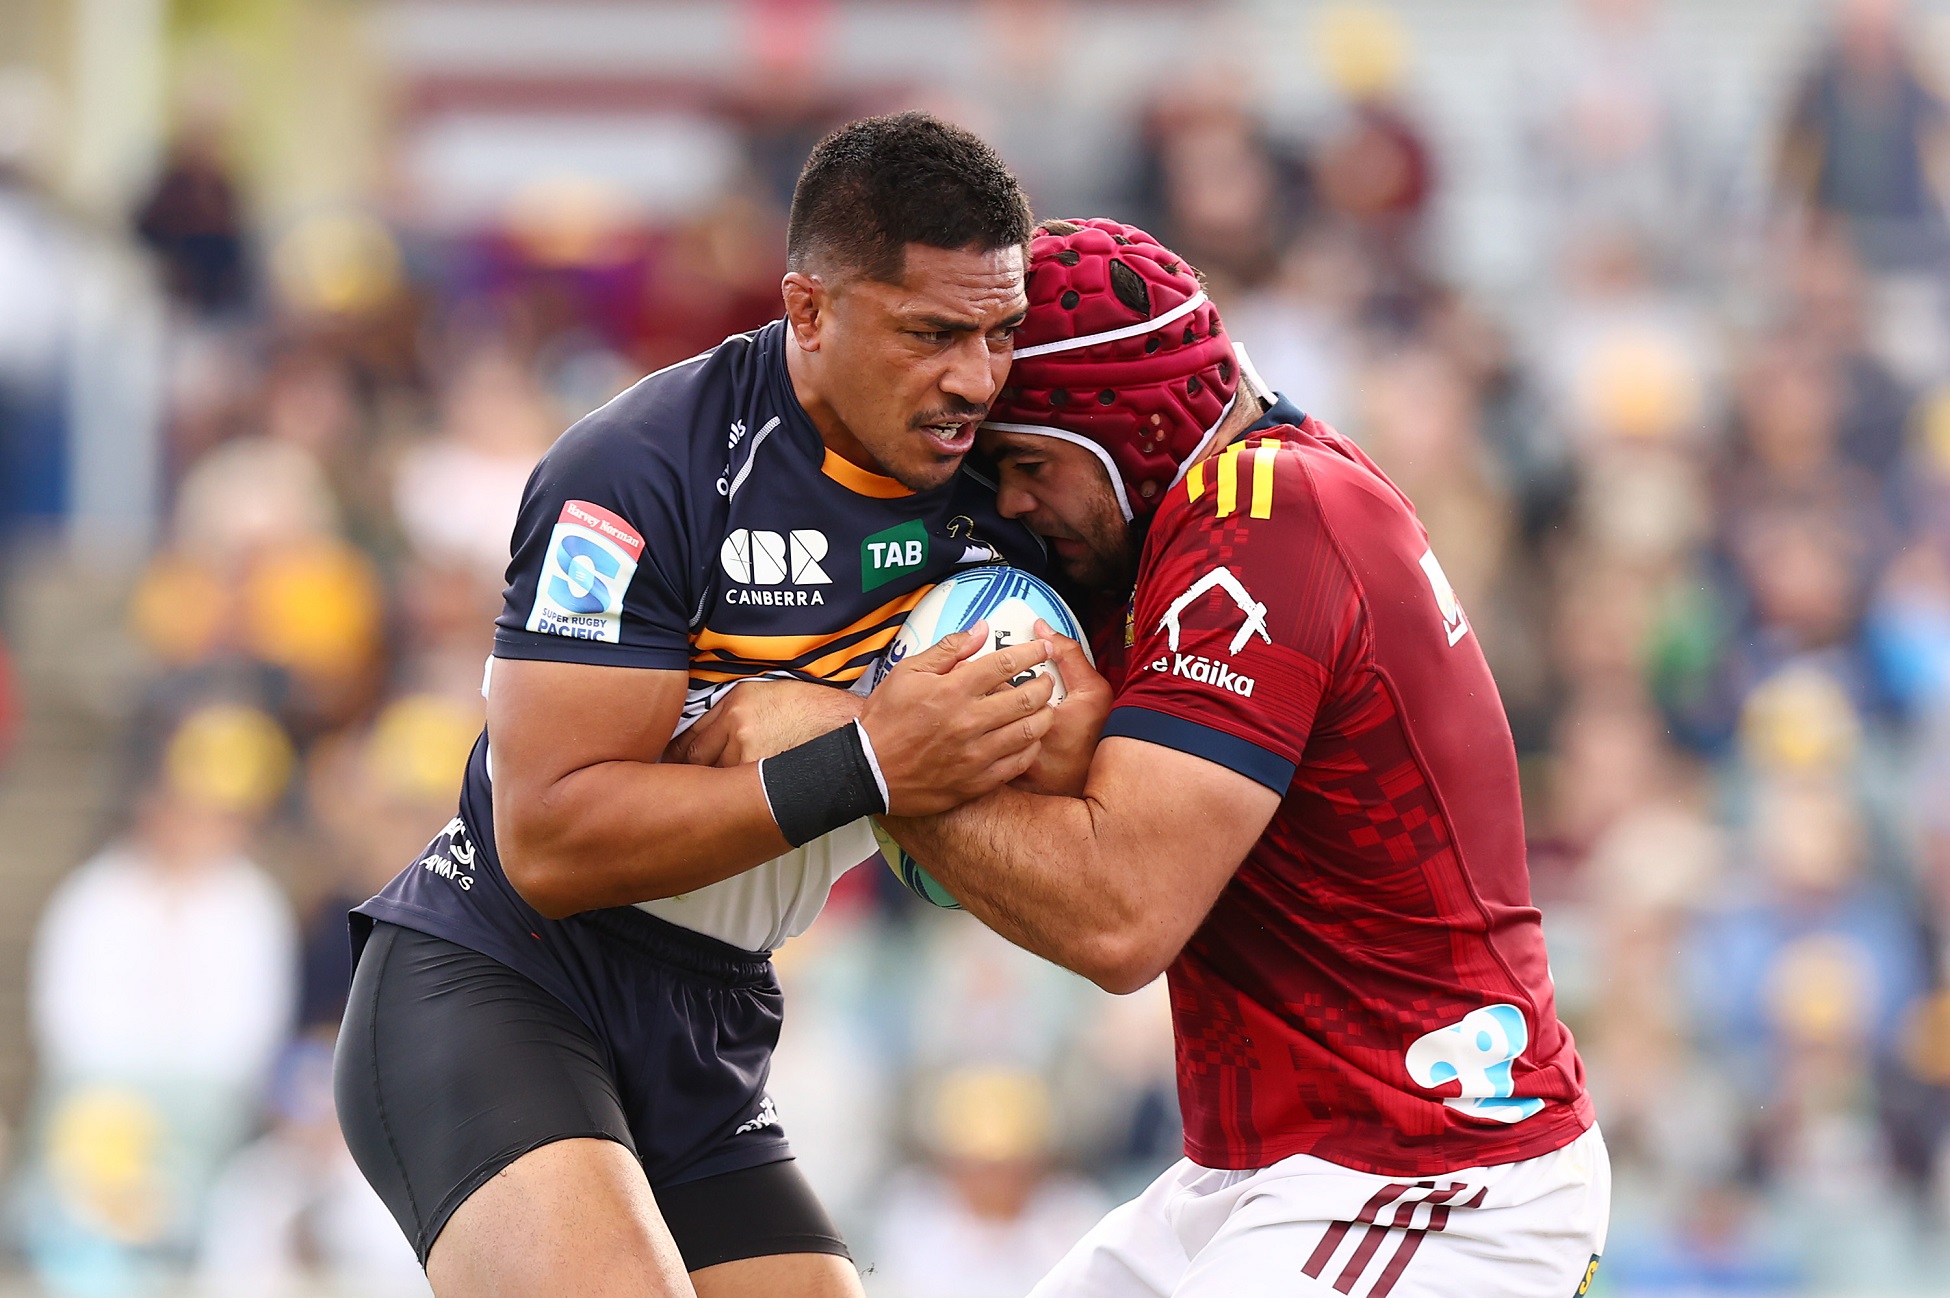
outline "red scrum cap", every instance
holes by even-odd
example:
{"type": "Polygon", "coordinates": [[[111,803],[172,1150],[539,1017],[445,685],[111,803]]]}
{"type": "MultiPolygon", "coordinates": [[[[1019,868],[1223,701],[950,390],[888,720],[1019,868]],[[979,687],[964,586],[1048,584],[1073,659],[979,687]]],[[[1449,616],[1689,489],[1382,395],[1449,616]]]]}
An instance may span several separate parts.
{"type": "Polygon", "coordinates": [[[1191,267],[1141,229],[1105,218],[1042,222],[1032,239],[1026,285],[1030,309],[1016,336],[1012,370],[985,424],[999,430],[1051,436],[1084,446],[1104,461],[1126,520],[1148,516],[1207,444],[1231,406],[1241,378],[1241,360],[1191,267]]]}

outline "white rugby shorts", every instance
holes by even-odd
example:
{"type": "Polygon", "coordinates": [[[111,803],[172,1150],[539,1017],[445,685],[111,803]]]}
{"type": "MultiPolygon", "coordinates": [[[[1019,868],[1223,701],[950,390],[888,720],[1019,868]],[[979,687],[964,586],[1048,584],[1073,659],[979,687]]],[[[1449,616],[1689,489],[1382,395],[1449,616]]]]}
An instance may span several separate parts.
{"type": "Polygon", "coordinates": [[[1572,1298],[1587,1292],[1607,1237],[1611,1179],[1607,1150],[1595,1125],[1570,1145],[1538,1158],[1417,1178],[1375,1177],[1304,1154],[1252,1171],[1213,1170],[1184,1159],[1094,1227],[1034,1289],[1030,1298],[1460,1298],[1572,1298]]]}

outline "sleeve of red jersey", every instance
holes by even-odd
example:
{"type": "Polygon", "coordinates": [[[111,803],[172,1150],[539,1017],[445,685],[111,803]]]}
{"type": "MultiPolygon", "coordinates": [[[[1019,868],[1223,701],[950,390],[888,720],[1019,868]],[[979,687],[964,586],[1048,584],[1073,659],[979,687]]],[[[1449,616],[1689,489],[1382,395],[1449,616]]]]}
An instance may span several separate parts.
{"type": "Polygon", "coordinates": [[[1284,794],[1291,781],[1323,703],[1360,651],[1363,622],[1357,589],[1324,524],[1302,452],[1268,437],[1234,447],[1194,468],[1160,508],[1140,573],[1132,610],[1130,668],[1102,733],[1139,739],[1206,758],[1284,794]]]}

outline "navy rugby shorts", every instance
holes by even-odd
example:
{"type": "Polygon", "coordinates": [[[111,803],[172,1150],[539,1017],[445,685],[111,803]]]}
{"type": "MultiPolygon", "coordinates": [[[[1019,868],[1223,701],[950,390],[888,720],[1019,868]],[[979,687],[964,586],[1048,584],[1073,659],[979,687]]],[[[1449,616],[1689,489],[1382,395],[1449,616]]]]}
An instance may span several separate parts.
{"type": "Polygon", "coordinates": [[[527,977],[480,953],[440,938],[383,922],[375,924],[359,958],[337,1050],[334,1085],[340,1122],[354,1157],[424,1262],[450,1216],[472,1192],[525,1153],[559,1139],[604,1137],[624,1145],[638,1158],[689,1271],[749,1257],[812,1252],[848,1256],[845,1244],[795,1163],[763,1087],[780,1022],[781,996],[769,960],[626,908],[585,914],[602,933],[609,992],[602,1005],[570,1007],[527,977]]]}

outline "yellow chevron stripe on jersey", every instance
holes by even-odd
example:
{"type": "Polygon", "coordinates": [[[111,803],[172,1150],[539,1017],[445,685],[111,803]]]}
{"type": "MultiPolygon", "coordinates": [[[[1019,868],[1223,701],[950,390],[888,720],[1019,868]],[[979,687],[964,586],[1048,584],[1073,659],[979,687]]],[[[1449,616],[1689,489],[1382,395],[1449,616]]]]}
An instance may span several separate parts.
{"type": "Polygon", "coordinates": [[[931,586],[912,591],[886,602],[844,628],[829,633],[797,636],[730,635],[703,628],[692,638],[693,649],[713,664],[738,660],[762,660],[773,666],[797,666],[804,659],[824,651],[829,652],[842,640],[882,630],[891,622],[896,626],[924,597],[931,586]]]}
{"type": "Polygon", "coordinates": [[[847,661],[841,666],[827,672],[816,673],[803,668],[783,668],[762,663],[695,665],[687,672],[692,688],[705,684],[719,684],[752,678],[784,670],[803,680],[849,686],[870,668],[885,648],[884,643],[873,651],[847,661]]]}
{"type": "Polygon", "coordinates": [[[808,663],[803,668],[822,679],[831,680],[853,678],[842,674],[857,660],[865,659],[861,667],[869,663],[890,645],[899,632],[901,622],[894,622],[877,630],[867,637],[808,663]]]}
{"type": "Polygon", "coordinates": [[[699,660],[693,664],[688,673],[693,683],[722,683],[780,671],[787,671],[802,679],[832,683],[849,683],[856,679],[879,659],[898,632],[900,623],[896,622],[864,639],[809,662],[783,664],[760,661],[719,661],[699,660]]]}
{"type": "Polygon", "coordinates": [[[1189,500],[1195,502],[1203,495],[1205,488],[1205,460],[1201,459],[1198,463],[1194,464],[1189,471],[1186,478],[1189,500]]]}
{"type": "Polygon", "coordinates": [[[1253,479],[1250,517],[1256,519],[1270,518],[1272,506],[1274,474],[1279,444],[1278,439],[1269,437],[1260,440],[1254,453],[1253,479]]]}

